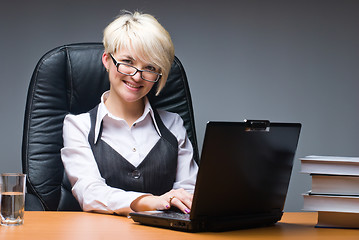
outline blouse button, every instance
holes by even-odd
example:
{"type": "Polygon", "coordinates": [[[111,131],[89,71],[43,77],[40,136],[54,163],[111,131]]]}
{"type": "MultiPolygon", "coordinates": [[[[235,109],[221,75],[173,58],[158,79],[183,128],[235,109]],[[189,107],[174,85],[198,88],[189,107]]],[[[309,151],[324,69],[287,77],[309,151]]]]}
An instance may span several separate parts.
{"type": "Polygon", "coordinates": [[[136,148],[135,147],[131,150],[134,152],[136,152],[136,148]]]}

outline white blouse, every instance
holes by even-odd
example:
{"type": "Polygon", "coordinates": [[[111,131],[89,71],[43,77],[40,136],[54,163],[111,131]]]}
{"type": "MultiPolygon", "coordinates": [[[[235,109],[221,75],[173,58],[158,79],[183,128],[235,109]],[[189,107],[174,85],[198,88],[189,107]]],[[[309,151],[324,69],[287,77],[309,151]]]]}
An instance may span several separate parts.
{"type": "MultiPolygon", "coordinates": [[[[125,208],[129,207],[132,201],[146,193],[128,191],[108,186],[105,182],[100,173],[95,159],[88,141],[88,136],[91,125],[89,113],[85,113],[77,115],[67,115],[64,120],[63,132],[64,146],[61,150],[61,155],[65,170],[72,185],[72,192],[75,197],[84,211],[92,211],[106,213],[119,213],[125,208]]],[[[112,115],[107,109],[104,103],[109,93],[105,92],[101,98],[97,114],[95,130],[95,142],[97,141],[102,120],[103,122],[103,129],[101,139],[107,143],[133,165],[136,167],[141,163],[160,138],[160,132],[154,120],[153,110],[147,98],[143,115],[130,127],[125,120],[112,115]]],[[[164,124],[172,133],[177,138],[178,144],[178,161],[176,179],[172,189],[182,188],[193,193],[195,184],[198,167],[193,158],[193,149],[183,124],[181,117],[177,114],[161,110],[157,110],[164,124]]]]}

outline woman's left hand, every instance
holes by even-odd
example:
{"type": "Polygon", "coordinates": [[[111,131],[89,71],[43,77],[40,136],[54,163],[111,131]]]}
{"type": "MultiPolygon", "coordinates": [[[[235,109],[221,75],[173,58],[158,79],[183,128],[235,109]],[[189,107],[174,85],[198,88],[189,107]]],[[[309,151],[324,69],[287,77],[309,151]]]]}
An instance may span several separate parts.
{"type": "Polygon", "coordinates": [[[192,194],[188,192],[183,189],[178,189],[174,190],[174,189],[160,196],[163,200],[167,202],[169,207],[173,206],[176,207],[185,213],[190,213],[191,207],[192,206],[193,194],[192,194]]]}
{"type": "Polygon", "coordinates": [[[131,209],[135,211],[161,210],[165,210],[170,208],[172,206],[176,207],[185,213],[190,213],[191,208],[192,204],[193,194],[192,194],[181,188],[182,189],[173,189],[166,193],[160,196],[144,195],[138,198],[131,203],[131,209]]]}

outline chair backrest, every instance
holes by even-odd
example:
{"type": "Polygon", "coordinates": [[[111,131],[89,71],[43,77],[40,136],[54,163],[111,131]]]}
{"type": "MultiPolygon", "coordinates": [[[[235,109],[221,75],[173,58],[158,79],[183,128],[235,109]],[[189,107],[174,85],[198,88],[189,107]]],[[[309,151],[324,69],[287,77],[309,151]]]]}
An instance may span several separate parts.
{"type": "MultiPolygon", "coordinates": [[[[71,187],[65,173],[61,159],[60,150],[63,146],[62,131],[64,116],[69,113],[76,114],[87,112],[99,103],[102,93],[109,89],[108,76],[101,60],[104,49],[101,43],[83,43],[62,46],[54,49],[45,54],[38,63],[33,73],[28,92],[24,121],[22,151],[22,162],[23,172],[27,174],[27,192],[37,197],[41,202],[43,209],[48,210],[81,210],[77,202],[71,194],[71,187]]],[[[155,96],[156,85],[149,94],[150,103],[156,108],[178,113],[183,119],[191,142],[194,148],[194,158],[198,163],[198,150],[191,96],[185,72],[179,60],[175,58],[165,87],[159,96],[155,96]]]]}

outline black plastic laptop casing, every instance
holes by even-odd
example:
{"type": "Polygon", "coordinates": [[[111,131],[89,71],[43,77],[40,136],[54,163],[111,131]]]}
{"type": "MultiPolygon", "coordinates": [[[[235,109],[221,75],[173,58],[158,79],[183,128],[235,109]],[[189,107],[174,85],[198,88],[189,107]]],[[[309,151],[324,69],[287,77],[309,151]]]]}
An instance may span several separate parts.
{"type": "Polygon", "coordinates": [[[199,169],[190,216],[189,220],[163,219],[158,216],[158,212],[138,213],[130,213],[133,220],[143,224],[192,232],[203,231],[220,231],[265,226],[274,224],[281,219],[287,193],[301,128],[301,123],[270,123],[269,121],[252,120],[245,122],[207,122],[199,169]]]}

